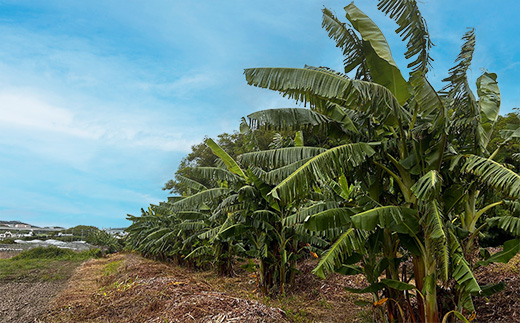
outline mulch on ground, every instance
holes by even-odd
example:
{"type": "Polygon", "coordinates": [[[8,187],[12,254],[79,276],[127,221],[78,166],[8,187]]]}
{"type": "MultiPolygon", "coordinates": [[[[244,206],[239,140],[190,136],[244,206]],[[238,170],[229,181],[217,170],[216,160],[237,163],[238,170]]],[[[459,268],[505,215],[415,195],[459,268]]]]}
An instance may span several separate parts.
{"type": "Polygon", "coordinates": [[[288,322],[285,313],[279,309],[267,306],[257,301],[234,297],[222,292],[211,290],[207,284],[195,280],[188,270],[148,260],[133,254],[117,254],[104,259],[91,260],[80,267],[71,279],[67,288],[54,300],[52,309],[40,322],[211,322],[288,322]],[[117,272],[107,271],[113,263],[118,264],[117,272]]]}
{"type": "Polygon", "coordinates": [[[491,264],[483,268],[477,269],[476,276],[481,286],[489,284],[496,284],[501,282],[505,282],[505,289],[487,298],[483,297],[475,297],[474,304],[477,311],[477,316],[475,321],[480,322],[520,322],[520,254],[517,254],[514,258],[510,260],[508,264],[491,264]]]}
{"type": "MultiPolygon", "coordinates": [[[[257,292],[254,276],[244,271],[233,277],[221,277],[210,271],[196,271],[177,266],[145,259],[135,254],[115,254],[106,258],[90,260],[79,267],[67,286],[52,303],[51,309],[39,322],[211,322],[367,322],[371,320],[371,309],[363,309],[353,303],[358,300],[370,300],[369,295],[348,294],[344,287],[363,288],[368,284],[361,276],[330,275],[325,281],[310,273],[316,264],[311,258],[300,264],[295,286],[286,295],[271,298],[262,296],[257,292]]],[[[520,254],[508,264],[494,264],[477,270],[477,277],[482,285],[506,281],[506,289],[489,298],[475,297],[477,312],[476,322],[520,322],[520,254]]]]}

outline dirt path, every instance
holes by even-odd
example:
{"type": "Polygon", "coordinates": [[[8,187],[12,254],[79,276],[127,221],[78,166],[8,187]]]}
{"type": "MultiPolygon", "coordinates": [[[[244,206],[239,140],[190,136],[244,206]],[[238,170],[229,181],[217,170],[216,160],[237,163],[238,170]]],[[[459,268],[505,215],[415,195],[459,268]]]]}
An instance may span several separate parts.
{"type": "MultiPolygon", "coordinates": [[[[14,275],[8,275],[0,280],[0,323],[23,323],[36,322],[44,315],[48,312],[50,302],[66,287],[69,279],[77,267],[81,265],[81,261],[55,261],[46,265],[37,266],[31,269],[17,267],[22,265],[15,265],[14,275]],[[22,272],[25,274],[16,275],[22,272]]],[[[8,259],[20,253],[19,249],[18,251],[0,251],[0,259],[8,259]]]]}
{"type": "Polygon", "coordinates": [[[50,300],[56,296],[63,288],[66,284],[66,281],[59,281],[55,282],[0,282],[0,322],[5,323],[25,323],[34,322],[47,311],[50,300]]]}

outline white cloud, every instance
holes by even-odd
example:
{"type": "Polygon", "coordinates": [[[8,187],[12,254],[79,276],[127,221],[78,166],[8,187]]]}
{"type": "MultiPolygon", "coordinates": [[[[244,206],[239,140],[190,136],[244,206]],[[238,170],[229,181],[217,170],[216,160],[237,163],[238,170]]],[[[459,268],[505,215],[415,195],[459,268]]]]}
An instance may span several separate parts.
{"type": "Polygon", "coordinates": [[[15,89],[6,89],[0,92],[0,103],[3,112],[0,116],[0,123],[4,123],[4,126],[19,127],[24,128],[29,131],[47,131],[83,138],[98,139],[101,135],[100,131],[96,129],[89,129],[79,125],[73,113],[69,110],[49,104],[43,100],[29,94],[29,90],[15,89]]]}
{"type": "Polygon", "coordinates": [[[157,149],[165,151],[174,151],[187,152],[196,141],[189,139],[180,132],[176,132],[162,127],[152,126],[144,120],[151,119],[144,113],[134,113],[130,112],[123,116],[116,113],[108,113],[103,116],[90,115],[78,112],[73,109],[67,109],[53,104],[51,99],[47,98],[28,89],[22,89],[8,88],[0,92],[0,105],[2,109],[0,116],[1,133],[16,131],[28,139],[32,138],[41,141],[48,137],[48,149],[59,135],[61,140],[89,140],[93,145],[97,141],[105,145],[114,145],[132,147],[144,147],[148,149],[157,149]]]}

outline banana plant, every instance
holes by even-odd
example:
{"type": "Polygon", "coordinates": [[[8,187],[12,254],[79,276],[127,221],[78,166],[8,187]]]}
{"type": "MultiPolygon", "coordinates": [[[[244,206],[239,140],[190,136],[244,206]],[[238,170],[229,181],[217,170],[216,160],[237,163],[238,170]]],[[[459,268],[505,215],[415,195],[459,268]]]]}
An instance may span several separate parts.
{"type": "MultiPolygon", "coordinates": [[[[207,139],[206,144],[219,159],[225,167],[225,172],[236,177],[233,183],[229,182],[227,196],[213,210],[214,215],[223,214],[226,221],[198,237],[208,239],[212,244],[216,241],[242,241],[243,247],[243,255],[258,259],[259,283],[260,290],[266,295],[272,292],[285,293],[288,286],[292,285],[296,271],[295,266],[302,250],[301,243],[324,243],[318,238],[309,238],[302,232],[296,232],[295,223],[286,222],[286,218],[291,215],[294,205],[284,205],[266,194],[274,187],[262,179],[266,177],[260,167],[251,167],[244,169],[217,144],[212,139],[207,139]]],[[[173,204],[184,207],[188,205],[192,207],[200,204],[201,200],[191,203],[189,197],[173,204]]],[[[297,134],[294,142],[299,146],[291,148],[304,150],[302,133],[297,134]]],[[[241,161],[256,158],[250,154],[241,155],[241,161]]],[[[258,152],[261,156],[264,152],[258,152]]]]}
{"type": "MultiPolygon", "coordinates": [[[[276,110],[259,112],[249,116],[254,125],[263,124],[273,127],[310,127],[321,128],[340,139],[341,144],[303,159],[298,150],[277,157],[288,161],[283,180],[275,183],[282,173],[274,170],[265,175],[277,185],[268,194],[283,205],[309,200],[315,191],[338,179],[343,173],[349,182],[354,183],[376,204],[369,209],[360,209],[329,222],[330,216],[315,217],[316,227],[332,223],[346,230],[334,246],[333,258],[340,262],[356,250],[361,250],[349,236],[360,230],[366,235],[382,232],[378,253],[390,263],[385,270],[388,281],[400,281],[398,253],[410,254],[413,259],[415,293],[421,322],[438,322],[448,311],[439,308],[437,291],[451,281],[456,285],[457,311],[474,311],[470,295],[481,292],[467,257],[479,230],[475,225],[488,210],[509,200],[520,199],[520,176],[503,165],[493,161],[487,149],[499,112],[500,97],[495,74],[485,72],[477,81],[478,100],[470,89],[466,74],[474,51],[475,39],[473,30],[465,34],[461,52],[445,80],[449,85],[437,92],[426,79],[431,60],[429,53],[432,43],[416,2],[412,0],[380,0],[377,7],[398,23],[397,32],[407,44],[406,58],[411,60],[408,81],[404,78],[391,54],[390,47],[377,25],[352,3],[344,8],[349,25],[343,23],[325,8],[323,26],[345,56],[344,74],[323,67],[285,68],[254,68],[245,70],[246,81],[251,85],[280,92],[283,96],[307,104],[311,109],[276,110]],[[490,187],[501,193],[503,199],[477,207],[478,193],[484,187],[490,187]],[[453,203],[445,197],[457,187],[467,187],[453,203]],[[348,217],[352,227],[344,227],[348,217]],[[286,121],[280,116],[289,116],[286,121]]],[[[404,299],[403,288],[396,288],[397,284],[383,284],[379,279],[373,285],[385,289],[385,295],[392,295],[398,304],[404,299]]],[[[403,321],[407,319],[392,302],[387,302],[389,320],[396,319],[403,321]]],[[[254,162],[275,164],[275,153],[270,152],[254,162]]]]}

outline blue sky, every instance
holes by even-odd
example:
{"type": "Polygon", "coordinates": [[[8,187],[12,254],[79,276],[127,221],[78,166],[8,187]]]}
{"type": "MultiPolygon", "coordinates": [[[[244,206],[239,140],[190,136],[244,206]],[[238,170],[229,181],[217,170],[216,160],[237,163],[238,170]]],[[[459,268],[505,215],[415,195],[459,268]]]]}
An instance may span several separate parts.
{"type": "MultiPolygon", "coordinates": [[[[0,219],[25,221],[36,225],[61,225],[66,227],[83,224],[105,227],[127,226],[126,213],[138,215],[140,208],[166,199],[167,193],[160,189],[173,175],[181,158],[206,135],[212,136],[237,129],[241,117],[260,109],[294,106],[270,91],[248,87],[242,74],[244,68],[274,66],[284,67],[325,66],[341,70],[342,55],[321,27],[321,8],[328,7],[345,21],[343,8],[349,1],[310,0],[216,1],[49,1],[0,1],[0,219]]],[[[435,46],[431,53],[435,60],[430,78],[436,89],[440,87],[459,50],[466,27],[476,27],[477,45],[470,77],[473,84],[483,69],[497,73],[502,96],[502,115],[520,105],[520,94],[517,77],[520,73],[519,3],[513,0],[483,1],[428,0],[419,3],[435,46]]],[[[405,71],[404,47],[395,34],[393,21],[376,11],[376,0],[354,2],[376,21],[387,37],[397,62],[405,71]]]]}

